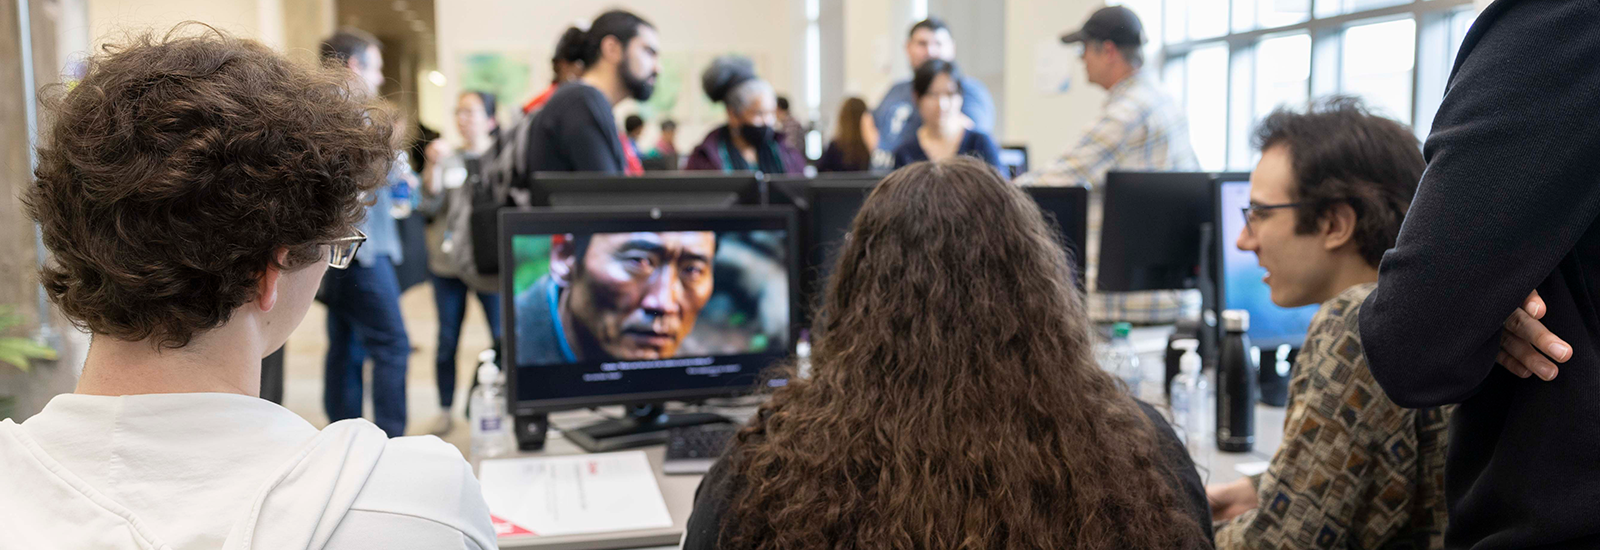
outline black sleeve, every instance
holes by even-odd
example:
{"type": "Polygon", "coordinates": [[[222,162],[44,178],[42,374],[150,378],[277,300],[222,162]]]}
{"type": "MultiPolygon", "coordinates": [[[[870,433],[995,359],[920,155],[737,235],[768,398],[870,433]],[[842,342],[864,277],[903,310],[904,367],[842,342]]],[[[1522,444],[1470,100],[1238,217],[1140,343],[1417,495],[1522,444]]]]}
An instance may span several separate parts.
{"type": "Polygon", "coordinates": [[[975,139],[975,152],[977,156],[993,167],[1000,168],[999,149],[996,143],[986,133],[977,133],[975,139]]]}
{"type": "Polygon", "coordinates": [[[733,495],[733,487],[724,467],[724,461],[719,460],[702,480],[696,492],[693,509],[687,523],[681,550],[716,550],[719,546],[719,537],[722,525],[733,495]]]}
{"type": "Polygon", "coordinates": [[[1137,402],[1151,423],[1162,457],[1175,476],[1169,484],[1176,492],[1184,511],[1194,519],[1204,534],[1203,547],[1211,548],[1214,534],[1210,506],[1205,489],[1195,465],[1183,444],[1177,437],[1172,427],[1153,407],[1143,402],[1137,402]]]}
{"type": "Polygon", "coordinates": [[[1495,366],[1502,323],[1569,253],[1600,211],[1600,133],[1592,127],[1600,106],[1600,72],[1593,69],[1600,50],[1594,23],[1600,20],[1600,3],[1547,0],[1502,1],[1494,3],[1479,17],[1466,38],[1425,149],[1428,165],[1396,243],[1381,263],[1378,289],[1368,297],[1360,316],[1361,337],[1373,375],[1394,402],[1404,407],[1421,408],[1460,402],[1475,394],[1495,366]]]}
{"type": "Polygon", "coordinates": [[[830,142],[817,162],[816,165],[818,172],[830,172],[843,171],[842,152],[835,142],[830,142]]]}
{"type": "MultiPolygon", "coordinates": [[[[573,172],[623,173],[622,161],[615,152],[620,143],[615,143],[619,138],[609,105],[597,90],[594,97],[584,97],[585,103],[560,106],[569,109],[562,119],[563,125],[558,129],[559,141],[573,172]]],[[[545,108],[558,108],[556,105],[545,108]]]]}

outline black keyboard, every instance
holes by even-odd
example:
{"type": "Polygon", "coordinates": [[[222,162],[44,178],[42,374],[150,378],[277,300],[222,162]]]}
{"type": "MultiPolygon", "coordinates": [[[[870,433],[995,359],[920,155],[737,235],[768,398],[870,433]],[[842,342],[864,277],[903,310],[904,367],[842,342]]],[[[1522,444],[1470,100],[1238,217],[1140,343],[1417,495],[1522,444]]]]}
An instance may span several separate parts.
{"type": "Polygon", "coordinates": [[[670,429],[663,469],[666,474],[703,474],[707,472],[726,447],[728,443],[741,426],[737,424],[727,423],[718,423],[670,429]]]}

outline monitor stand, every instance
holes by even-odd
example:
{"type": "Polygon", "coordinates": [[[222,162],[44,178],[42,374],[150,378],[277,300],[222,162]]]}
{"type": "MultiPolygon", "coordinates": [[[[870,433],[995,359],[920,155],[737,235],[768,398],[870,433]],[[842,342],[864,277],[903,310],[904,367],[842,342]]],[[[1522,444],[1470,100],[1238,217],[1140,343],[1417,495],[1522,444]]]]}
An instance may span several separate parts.
{"type": "Polygon", "coordinates": [[[668,442],[668,430],[674,428],[716,423],[731,422],[727,417],[712,413],[667,413],[664,403],[626,405],[628,415],[623,418],[605,420],[563,432],[567,439],[588,452],[605,452],[664,443],[668,442]]]}

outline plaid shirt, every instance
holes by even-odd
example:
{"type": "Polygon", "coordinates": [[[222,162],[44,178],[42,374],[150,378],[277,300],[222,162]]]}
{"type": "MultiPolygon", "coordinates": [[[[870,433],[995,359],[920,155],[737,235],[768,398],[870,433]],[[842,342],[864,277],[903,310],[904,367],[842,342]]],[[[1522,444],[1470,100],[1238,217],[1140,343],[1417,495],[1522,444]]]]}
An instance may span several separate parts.
{"type": "MultiPolygon", "coordinates": [[[[1018,185],[1061,186],[1082,186],[1091,189],[1091,203],[1088,223],[1086,273],[1088,288],[1096,288],[1103,191],[1100,187],[1109,171],[1198,171],[1199,165],[1190,144],[1186,117],[1179,108],[1156,84],[1141,73],[1135,73],[1110,89],[1100,118],[1091,125],[1078,145],[1045,167],[1022,175],[1015,180],[1018,185]]],[[[1190,290],[1119,293],[1091,292],[1089,297],[1090,315],[1096,321],[1127,321],[1137,323],[1171,323],[1182,317],[1198,317],[1201,304],[1199,292],[1190,290]]]]}

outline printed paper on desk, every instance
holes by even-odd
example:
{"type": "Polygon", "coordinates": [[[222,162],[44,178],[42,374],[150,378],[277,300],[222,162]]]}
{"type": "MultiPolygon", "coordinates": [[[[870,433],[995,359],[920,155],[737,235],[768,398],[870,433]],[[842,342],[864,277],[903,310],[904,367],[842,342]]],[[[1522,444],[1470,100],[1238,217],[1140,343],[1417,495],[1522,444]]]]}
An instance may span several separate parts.
{"type": "Polygon", "coordinates": [[[641,450],[613,453],[493,460],[481,462],[479,475],[484,497],[494,518],[506,523],[496,527],[502,536],[552,536],[673,527],[673,523],[646,455],[641,450]]]}

